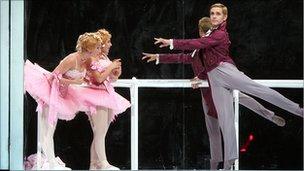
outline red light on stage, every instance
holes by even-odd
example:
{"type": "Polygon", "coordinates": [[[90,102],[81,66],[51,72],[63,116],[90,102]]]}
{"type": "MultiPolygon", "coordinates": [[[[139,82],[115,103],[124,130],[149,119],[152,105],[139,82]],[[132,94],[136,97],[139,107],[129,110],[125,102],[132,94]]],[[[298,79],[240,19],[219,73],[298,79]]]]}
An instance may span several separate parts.
{"type": "Polygon", "coordinates": [[[254,135],[252,134],[249,135],[249,139],[251,142],[254,138],[254,135]]]}
{"type": "Polygon", "coordinates": [[[244,145],[240,148],[240,152],[243,153],[247,152],[249,146],[252,140],[253,142],[254,139],[254,135],[251,133],[248,137],[244,145]]]}
{"type": "Polygon", "coordinates": [[[243,153],[247,151],[247,149],[243,148],[239,151],[242,152],[243,152],[243,153]]]}

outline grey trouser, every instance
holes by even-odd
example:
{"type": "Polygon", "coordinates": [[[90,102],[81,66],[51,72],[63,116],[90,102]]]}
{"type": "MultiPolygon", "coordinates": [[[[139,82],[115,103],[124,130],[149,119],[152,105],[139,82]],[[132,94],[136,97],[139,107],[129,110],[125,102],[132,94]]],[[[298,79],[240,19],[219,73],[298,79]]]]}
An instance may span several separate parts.
{"type": "Polygon", "coordinates": [[[229,63],[223,62],[217,67],[208,73],[209,83],[211,87],[213,101],[218,115],[218,123],[223,135],[224,145],[224,161],[233,160],[238,158],[238,155],[234,122],[233,97],[231,90],[235,89],[239,90],[244,93],[253,95],[271,103],[296,115],[303,117],[303,109],[300,108],[299,105],[293,102],[286,98],[276,91],[253,81],[242,72],[241,72],[233,65],[229,63]]]}
{"type": "MultiPolygon", "coordinates": [[[[217,163],[223,161],[222,152],[222,142],[219,124],[218,119],[208,115],[208,107],[202,95],[202,102],[203,108],[205,115],[205,121],[208,134],[209,138],[210,148],[211,162],[217,163]]],[[[271,118],[274,114],[274,112],[266,108],[254,99],[253,98],[242,93],[239,93],[239,103],[244,106],[253,111],[259,115],[271,121],[273,120],[271,118]]]]}
{"type": "Polygon", "coordinates": [[[210,154],[211,158],[210,162],[214,162],[215,163],[223,161],[222,152],[222,142],[220,129],[218,119],[211,116],[207,114],[208,112],[208,107],[202,95],[202,103],[205,116],[205,121],[209,139],[210,149],[210,154]]]}

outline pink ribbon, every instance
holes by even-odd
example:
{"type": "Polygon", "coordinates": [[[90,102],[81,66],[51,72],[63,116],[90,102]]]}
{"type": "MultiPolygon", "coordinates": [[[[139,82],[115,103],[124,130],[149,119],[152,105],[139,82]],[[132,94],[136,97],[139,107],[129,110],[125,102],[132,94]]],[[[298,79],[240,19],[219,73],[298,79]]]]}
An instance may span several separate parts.
{"type": "Polygon", "coordinates": [[[36,112],[41,113],[42,113],[43,109],[44,105],[45,107],[45,102],[43,100],[39,99],[36,100],[37,104],[36,112]]]}

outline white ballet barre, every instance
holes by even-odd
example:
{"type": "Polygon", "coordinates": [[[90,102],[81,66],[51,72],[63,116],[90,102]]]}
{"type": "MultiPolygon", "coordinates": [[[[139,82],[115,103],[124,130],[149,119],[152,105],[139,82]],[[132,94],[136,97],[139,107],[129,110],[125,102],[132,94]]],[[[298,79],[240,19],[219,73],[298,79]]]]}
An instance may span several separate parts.
{"type": "MultiPolygon", "coordinates": [[[[130,88],[131,108],[131,170],[138,170],[138,89],[141,88],[191,88],[191,81],[188,79],[137,79],[134,77],[131,79],[120,79],[113,83],[114,87],[125,88],[130,88]]],[[[303,80],[253,80],[266,86],[276,88],[303,88],[303,80]]],[[[233,92],[235,107],[234,112],[235,110],[235,123],[237,143],[238,143],[239,139],[239,101],[238,90],[234,90],[233,92]]],[[[207,81],[201,81],[200,87],[207,87],[209,86],[207,81]]],[[[235,170],[239,170],[239,162],[240,161],[236,160],[235,165],[235,170]]],[[[38,154],[38,159],[37,161],[40,165],[41,159],[40,152],[38,154]]],[[[38,151],[42,150],[41,149],[41,145],[38,141],[38,151]]],[[[37,121],[40,122],[40,120],[37,121]]]]}
{"type": "MultiPolygon", "coordinates": [[[[120,79],[116,81],[116,82],[112,84],[116,87],[126,88],[130,88],[131,108],[131,170],[138,170],[138,88],[191,88],[191,83],[189,79],[137,79],[134,77],[131,79],[120,79]]],[[[254,80],[256,82],[269,87],[276,88],[303,88],[303,80],[254,80]]],[[[233,92],[235,107],[235,123],[237,143],[239,142],[239,101],[238,90],[234,90],[233,92]]],[[[209,86],[207,81],[201,81],[200,87],[207,87],[209,86]]],[[[234,169],[239,171],[239,162],[240,161],[236,160],[234,169]]],[[[239,148],[239,144],[237,144],[238,149],[239,148]]]]}
{"type": "MultiPolygon", "coordinates": [[[[130,87],[135,84],[139,87],[162,88],[191,88],[191,83],[189,79],[137,79],[134,77],[131,79],[120,79],[116,81],[116,82],[112,84],[116,87],[130,87]]],[[[264,80],[258,79],[253,81],[269,87],[276,88],[303,88],[303,84],[304,84],[303,80],[264,80]]],[[[201,83],[200,87],[208,87],[208,85],[207,81],[201,81],[201,83]]]]}

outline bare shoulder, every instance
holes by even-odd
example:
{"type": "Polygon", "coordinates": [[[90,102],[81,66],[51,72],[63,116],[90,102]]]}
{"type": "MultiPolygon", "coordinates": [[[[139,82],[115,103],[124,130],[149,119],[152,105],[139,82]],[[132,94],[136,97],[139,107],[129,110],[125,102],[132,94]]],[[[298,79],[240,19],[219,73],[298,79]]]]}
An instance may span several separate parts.
{"type": "Polygon", "coordinates": [[[67,65],[74,64],[76,59],[77,53],[72,53],[63,58],[60,62],[61,63],[65,65],[67,65]]]}

